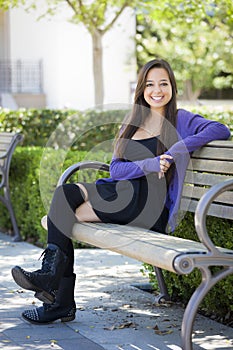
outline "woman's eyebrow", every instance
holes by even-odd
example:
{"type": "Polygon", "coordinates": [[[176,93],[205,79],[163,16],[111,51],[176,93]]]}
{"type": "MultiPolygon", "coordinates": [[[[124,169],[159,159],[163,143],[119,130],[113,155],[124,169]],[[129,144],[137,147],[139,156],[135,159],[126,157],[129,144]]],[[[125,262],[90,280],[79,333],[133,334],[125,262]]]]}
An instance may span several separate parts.
{"type": "MultiPolygon", "coordinates": [[[[168,79],[164,78],[159,80],[160,82],[165,81],[166,81],[167,83],[168,79]]],[[[155,81],[151,79],[147,79],[149,80],[146,80],[146,82],[153,82],[155,81]]]]}

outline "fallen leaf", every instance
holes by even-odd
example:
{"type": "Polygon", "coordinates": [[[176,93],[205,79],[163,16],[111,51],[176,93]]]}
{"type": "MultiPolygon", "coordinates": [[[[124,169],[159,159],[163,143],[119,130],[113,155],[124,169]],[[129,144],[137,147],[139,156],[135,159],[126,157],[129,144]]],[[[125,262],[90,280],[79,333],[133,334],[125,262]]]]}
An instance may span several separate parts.
{"type": "Polygon", "coordinates": [[[159,335],[165,335],[173,333],[173,331],[171,330],[155,330],[155,333],[159,335]]]}
{"type": "Polygon", "coordinates": [[[112,331],[117,328],[115,326],[114,324],[113,326],[109,327],[104,327],[104,330],[108,330],[112,331]]]}
{"type": "Polygon", "coordinates": [[[137,325],[132,322],[127,322],[125,323],[124,323],[118,326],[118,329],[130,328],[131,327],[135,328],[136,326],[137,325]]]}
{"type": "Polygon", "coordinates": [[[137,325],[135,323],[131,322],[127,322],[119,325],[114,325],[110,327],[104,327],[105,330],[109,330],[112,331],[116,329],[132,328],[130,327],[135,328],[136,328],[137,325]]]}

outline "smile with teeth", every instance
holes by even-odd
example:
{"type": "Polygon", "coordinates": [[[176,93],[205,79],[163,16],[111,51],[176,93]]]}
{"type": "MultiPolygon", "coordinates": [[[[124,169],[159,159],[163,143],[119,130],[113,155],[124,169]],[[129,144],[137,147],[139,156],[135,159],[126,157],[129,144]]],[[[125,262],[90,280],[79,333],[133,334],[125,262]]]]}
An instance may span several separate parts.
{"type": "Polygon", "coordinates": [[[163,98],[163,96],[151,96],[151,99],[155,101],[161,101],[163,98]]]}

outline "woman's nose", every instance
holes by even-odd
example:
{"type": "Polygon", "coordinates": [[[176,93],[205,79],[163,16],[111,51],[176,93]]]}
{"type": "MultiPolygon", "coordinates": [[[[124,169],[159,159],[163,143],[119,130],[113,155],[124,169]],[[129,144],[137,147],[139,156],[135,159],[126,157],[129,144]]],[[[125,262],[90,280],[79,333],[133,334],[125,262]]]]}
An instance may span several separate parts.
{"type": "Polygon", "coordinates": [[[154,85],[154,92],[161,92],[161,88],[160,85],[154,85]]]}

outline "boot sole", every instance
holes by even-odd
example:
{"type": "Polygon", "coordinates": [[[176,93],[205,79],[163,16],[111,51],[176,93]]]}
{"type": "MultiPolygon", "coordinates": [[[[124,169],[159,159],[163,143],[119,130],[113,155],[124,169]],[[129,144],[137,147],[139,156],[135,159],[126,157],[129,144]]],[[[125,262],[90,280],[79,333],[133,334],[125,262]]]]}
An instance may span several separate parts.
{"type": "Polygon", "coordinates": [[[29,318],[28,318],[22,314],[23,319],[24,319],[29,322],[33,324],[39,325],[50,324],[60,319],[62,323],[70,322],[74,320],[75,320],[75,315],[71,316],[69,316],[58,318],[60,317],[53,319],[55,320],[47,321],[36,321],[29,318]]]}
{"type": "Polygon", "coordinates": [[[15,267],[11,270],[13,278],[18,285],[22,288],[36,292],[35,295],[35,297],[39,299],[41,301],[48,304],[52,304],[54,302],[55,298],[50,294],[44,290],[36,286],[30,281],[28,280],[19,267],[15,267]]]}

